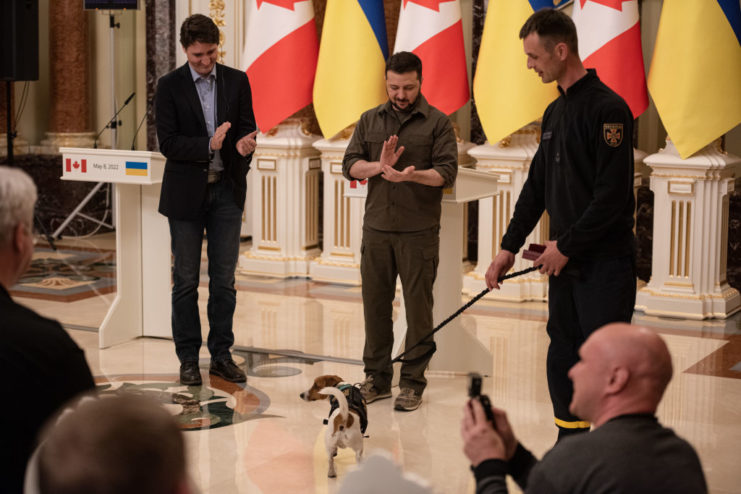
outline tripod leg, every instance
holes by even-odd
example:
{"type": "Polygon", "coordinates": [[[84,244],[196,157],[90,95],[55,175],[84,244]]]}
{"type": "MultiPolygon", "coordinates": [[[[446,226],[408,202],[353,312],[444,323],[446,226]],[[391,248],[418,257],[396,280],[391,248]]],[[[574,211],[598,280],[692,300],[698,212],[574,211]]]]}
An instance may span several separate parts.
{"type": "Polygon", "coordinates": [[[54,239],[49,235],[48,231],[39,217],[37,212],[34,210],[34,220],[38,228],[41,232],[46,240],[54,251],[57,251],[57,248],[54,242],[54,239]]]}
{"type": "Polygon", "coordinates": [[[99,182],[77,206],[57,229],[52,235],[52,238],[59,239],[61,233],[67,226],[72,220],[83,208],[92,198],[100,189],[104,184],[104,182],[99,182]]]}

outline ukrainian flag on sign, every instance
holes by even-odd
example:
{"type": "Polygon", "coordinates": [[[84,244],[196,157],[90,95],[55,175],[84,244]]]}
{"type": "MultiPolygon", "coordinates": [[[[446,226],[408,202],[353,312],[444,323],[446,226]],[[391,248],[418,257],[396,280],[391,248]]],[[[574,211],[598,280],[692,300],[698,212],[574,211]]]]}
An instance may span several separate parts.
{"type": "Polygon", "coordinates": [[[682,158],[687,158],[711,142],[741,123],[741,6],[737,0],[664,0],[648,81],[648,87],[664,126],[682,158]]]}
{"type": "Polygon", "coordinates": [[[349,125],[357,121],[363,112],[384,102],[387,98],[385,90],[385,61],[388,56],[388,49],[383,4],[383,0],[328,0],[325,14],[313,92],[313,103],[318,122],[324,136],[330,138],[349,125]]]}
{"type": "Polygon", "coordinates": [[[560,2],[553,0],[490,0],[486,16],[473,84],[474,99],[483,129],[490,143],[495,143],[542,116],[546,106],[558,96],[556,82],[545,85],[534,71],[527,69],[527,60],[519,34],[521,27],[532,13],[543,7],[552,7],[560,2]]]}
{"type": "Polygon", "coordinates": [[[148,176],[148,166],[147,162],[138,162],[126,161],[125,165],[126,175],[141,176],[148,176]]]}

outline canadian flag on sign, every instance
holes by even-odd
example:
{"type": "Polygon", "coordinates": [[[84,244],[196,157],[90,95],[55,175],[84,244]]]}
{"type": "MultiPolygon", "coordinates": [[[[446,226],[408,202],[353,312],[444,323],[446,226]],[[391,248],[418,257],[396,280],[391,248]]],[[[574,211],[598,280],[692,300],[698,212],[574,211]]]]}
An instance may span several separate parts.
{"type": "Polygon", "coordinates": [[[266,132],[294,113],[311,103],[318,53],[318,43],[312,0],[249,0],[247,4],[248,18],[245,48],[243,54],[243,64],[251,84],[253,107],[258,127],[262,132],[266,132]]]}
{"type": "Polygon", "coordinates": [[[402,0],[395,44],[394,52],[411,51],[422,59],[422,73],[423,79],[422,92],[430,104],[449,115],[457,110],[469,100],[470,94],[459,0],[402,0]]]}
{"type": "Polygon", "coordinates": [[[74,172],[78,172],[85,173],[87,172],[86,161],[85,159],[79,160],[73,160],[69,158],[66,158],[65,163],[65,171],[69,173],[74,172]]]}
{"type": "Polygon", "coordinates": [[[627,102],[635,119],[644,112],[648,105],[648,99],[644,65],[642,52],[638,4],[638,0],[574,0],[572,17],[577,29],[580,56],[586,68],[595,68],[600,79],[627,102]]]}

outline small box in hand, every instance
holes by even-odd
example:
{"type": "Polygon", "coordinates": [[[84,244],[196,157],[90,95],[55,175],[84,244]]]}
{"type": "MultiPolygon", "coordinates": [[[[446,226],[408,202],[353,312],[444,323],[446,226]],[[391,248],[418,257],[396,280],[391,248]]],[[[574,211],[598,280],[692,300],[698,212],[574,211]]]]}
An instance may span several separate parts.
{"type": "Polygon", "coordinates": [[[522,255],[523,259],[534,261],[545,251],[545,245],[531,243],[528,248],[528,249],[524,251],[522,255]]]}

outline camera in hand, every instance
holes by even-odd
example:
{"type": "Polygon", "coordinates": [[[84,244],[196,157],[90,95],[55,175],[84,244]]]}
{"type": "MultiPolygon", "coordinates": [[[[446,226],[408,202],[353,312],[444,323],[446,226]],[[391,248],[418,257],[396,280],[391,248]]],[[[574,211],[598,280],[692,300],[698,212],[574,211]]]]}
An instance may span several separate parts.
{"type": "Polygon", "coordinates": [[[469,397],[478,399],[482,406],[488,420],[493,424],[495,423],[490,401],[487,395],[481,395],[482,377],[479,373],[471,372],[473,373],[469,373],[469,384],[468,393],[469,397]]]}

